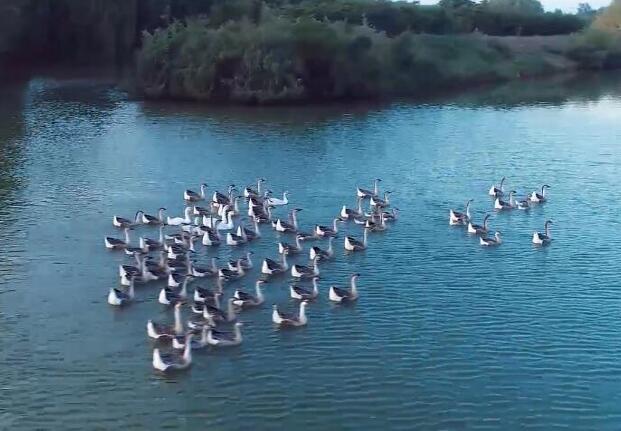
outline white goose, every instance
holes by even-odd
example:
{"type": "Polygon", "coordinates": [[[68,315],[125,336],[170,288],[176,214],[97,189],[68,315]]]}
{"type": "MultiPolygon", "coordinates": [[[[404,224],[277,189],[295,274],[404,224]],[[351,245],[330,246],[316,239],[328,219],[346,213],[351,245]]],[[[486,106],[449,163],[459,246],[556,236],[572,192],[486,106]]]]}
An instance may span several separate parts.
{"type": "Polygon", "coordinates": [[[368,244],[367,245],[368,237],[368,229],[365,227],[363,235],[363,241],[361,242],[353,237],[349,236],[345,236],[344,245],[345,250],[350,251],[361,251],[366,249],[368,244]]]}
{"type": "Polygon", "coordinates": [[[305,289],[301,287],[294,285],[290,285],[290,294],[291,298],[301,300],[313,300],[317,298],[319,294],[318,281],[320,277],[313,277],[312,280],[313,286],[312,290],[305,289]]]}
{"type": "Polygon", "coordinates": [[[181,357],[170,355],[163,355],[158,347],[153,350],[153,357],[152,364],[155,369],[161,372],[167,372],[184,370],[190,367],[192,362],[191,348],[193,335],[189,334],[186,338],[184,351],[181,357]]]}
{"type": "Polygon", "coordinates": [[[499,211],[504,210],[509,210],[514,208],[513,201],[513,196],[516,192],[513,190],[509,192],[509,200],[508,202],[503,200],[499,197],[496,197],[494,204],[494,208],[499,211]]]}
{"type": "MultiPolygon", "coordinates": [[[[202,349],[208,345],[207,340],[207,335],[210,327],[208,325],[204,325],[201,330],[201,338],[194,340],[193,338],[190,342],[190,349],[195,350],[202,349]]],[[[172,342],[172,347],[178,350],[185,349],[187,342],[187,337],[173,337],[172,342]]]]}
{"type": "Polygon", "coordinates": [[[234,299],[233,304],[239,307],[254,307],[263,304],[264,300],[264,296],[262,290],[262,286],[265,282],[262,280],[257,280],[255,284],[255,296],[238,289],[234,293],[234,299]]]}
{"type": "Polygon", "coordinates": [[[291,326],[298,327],[306,325],[308,321],[306,314],[306,308],[308,304],[308,301],[301,301],[299,308],[299,313],[296,317],[294,314],[285,313],[279,310],[277,305],[273,304],[272,321],[276,324],[282,326],[291,326]]]}
{"type": "Polygon", "coordinates": [[[181,303],[177,303],[174,308],[174,323],[172,326],[148,320],[147,325],[147,333],[149,337],[154,339],[169,338],[183,334],[183,325],[181,319],[181,309],[182,305],[181,303]]]}
{"type": "Polygon", "coordinates": [[[183,224],[189,224],[193,221],[192,220],[191,216],[193,209],[192,207],[186,207],[184,211],[184,217],[172,217],[168,216],[167,219],[166,224],[172,226],[180,226],[183,224]]]}
{"type": "Polygon", "coordinates": [[[113,216],[113,225],[114,227],[123,228],[128,228],[133,226],[140,222],[140,211],[138,211],[135,215],[133,223],[131,220],[118,216],[113,216]]]}
{"type": "Polygon", "coordinates": [[[374,184],[373,191],[368,190],[363,188],[357,187],[356,193],[358,197],[362,199],[371,197],[376,196],[378,196],[379,192],[379,184],[382,180],[378,178],[374,180],[374,184]]]}
{"type": "Polygon", "coordinates": [[[284,254],[285,250],[291,255],[292,254],[296,254],[300,253],[303,249],[301,242],[303,236],[299,234],[297,234],[295,238],[295,243],[294,245],[287,243],[283,242],[279,242],[278,245],[278,250],[280,254],[284,254]]]}
{"type": "Polygon", "coordinates": [[[130,245],[129,228],[124,228],[123,230],[125,239],[123,240],[117,238],[109,237],[105,237],[104,241],[106,249],[115,250],[120,250],[124,249],[130,245]]]}
{"type": "Polygon", "coordinates": [[[261,271],[264,274],[268,275],[272,275],[284,273],[289,269],[289,266],[287,260],[288,251],[286,250],[281,256],[281,263],[275,261],[266,257],[263,261],[261,271]]]}
{"type": "Polygon", "coordinates": [[[357,300],[358,298],[357,284],[356,284],[359,274],[353,274],[350,279],[350,289],[344,289],[333,286],[330,287],[329,292],[329,299],[334,302],[349,302],[357,300]]]}
{"type": "Polygon", "coordinates": [[[217,224],[216,229],[219,230],[229,230],[234,229],[235,225],[234,221],[233,220],[233,211],[228,211],[222,216],[222,220],[221,222],[217,224]]]}
{"type": "Polygon", "coordinates": [[[142,211],[139,211],[140,216],[142,220],[142,223],[148,225],[160,225],[164,224],[164,220],[163,215],[165,210],[167,209],[162,207],[158,209],[158,217],[147,214],[142,211]]]}
{"type": "Polygon", "coordinates": [[[483,225],[473,224],[471,220],[468,224],[468,233],[472,234],[483,235],[487,234],[488,230],[488,221],[490,216],[488,213],[484,218],[483,225]]]}
{"type": "Polygon", "coordinates": [[[335,236],[338,232],[338,228],[337,224],[344,221],[344,220],[339,217],[338,217],[333,220],[333,224],[332,228],[320,225],[316,225],[315,228],[315,235],[322,237],[331,237],[335,236]]]}
{"type": "Polygon", "coordinates": [[[116,288],[111,288],[109,292],[107,300],[109,305],[118,306],[122,306],[126,305],[133,300],[135,296],[134,283],[134,278],[133,275],[130,279],[130,284],[126,293],[116,288]]]}
{"type": "Polygon", "coordinates": [[[483,246],[493,247],[494,246],[499,246],[502,242],[501,236],[501,232],[497,231],[494,236],[493,238],[485,237],[480,237],[480,245],[483,246]]]}
{"type": "Polygon", "coordinates": [[[551,187],[545,183],[541,188],[541,193],[538,193],[534,191],[530,194],[529,200],[534,203],[542,203],[546,201],[546,190],[551,187]]]}
{"type": "Polygon", "coordinates": [[[320,247],[316,246],[311,247],[309,251],[309,259],[314,260],[317,256],[321,260],[326,260],[331,259],[334,255],[333,245],[333,241],[334,237],[329,237],[328,242],[328,246],[327,250],[322,250],[320,247]]]}
{"type": "Polygon", "coordinates": [[[467,225],[470,220],[471,216],[470,211],[470,206],[474,199],[470,199],[465,203],[465,212],[459,212],[452,209],[449,210],[449,225],[467,225]]]}
{"type": "Polygon", "coordinates": [[[550,220],[546,220],[544,227],[544,233],[534,232],[532,240],[533,244],[540,245],[548,245],[552,240],[550,232],[550,225],[554,223],[550,220]]]}
{"type": "Polygon", "coordinates": [[[319,271],[318,262],[319,258],[317,255],[313,260],[313,266],[299,265],[292,265],[291,270],[291,275],[296,278],[308,278],[315,277],[319,275],[319,271]]]}
{"type": "Polygon", "coordinates": [[[496,197],[503,196],[504,192],[504,182],[506,181],[506,177],[502,177],[502,178],[498,187],[495,186],[497,185],[492,185],[488,193],[491,196],[496,197]]]}
{"type": "Polygon", "coordinates": [[[270,197],[267,199],[267,203],[272,206],[283,206],[288,204],[289,202],[288,198],[289,192],[285,191],[283,195],[282,199],[274,198],[275,197],[270,197]]]}
{"type": "Polygon", "coordinates": [[[206,196],[206,192],[207,184],[204,183],[200,185],[200,193],[195,192],[189,189],[184,191],[184,200],[188,202],[196,202],[200,201],[205,200],[206,196]]]}
{"type": "Polygon", "coordinates": [[[207,339],[207,344],[218,347],[226,347],[235,346],[241,344],[242,340],[241,328],[244,323],[238,322],[234,325],[232,334],[224,332],[217,331],[212,328],[208,330],[207,339]]]}

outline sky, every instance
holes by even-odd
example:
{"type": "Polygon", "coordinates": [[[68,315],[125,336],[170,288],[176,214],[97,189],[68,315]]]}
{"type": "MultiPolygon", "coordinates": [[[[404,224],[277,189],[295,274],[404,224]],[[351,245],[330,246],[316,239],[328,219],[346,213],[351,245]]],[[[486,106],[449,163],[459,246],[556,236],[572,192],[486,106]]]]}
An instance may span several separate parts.
{"type": "MultiPolygon", "coordinates": [[[[566,12],[572,12],[572,13],[576,11],[579,3],[585,2],[589,3],[594,9],[610,5],[611,0],[540,0],[544,7],[546,11],[553,11],[558,8],[566,12]]],[[[420,3],[423,4],[434,4],[438,2],[435,0],[421,0],[420,3]]]]}

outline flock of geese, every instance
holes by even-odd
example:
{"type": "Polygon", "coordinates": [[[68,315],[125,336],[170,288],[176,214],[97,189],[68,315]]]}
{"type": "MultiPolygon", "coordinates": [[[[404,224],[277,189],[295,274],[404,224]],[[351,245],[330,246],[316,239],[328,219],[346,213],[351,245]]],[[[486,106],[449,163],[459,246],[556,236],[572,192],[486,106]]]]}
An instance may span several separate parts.
{"type": "MultiPolygon", "coordinates": [[[[169,342],[172,348],[165,352],[157,346],[153,350],[152,365],[157,370],[163,372],[187,369],[192,363],[192,350],[209,346],[222,347],[239,345],[242,341],[242,323],[237,319],[243,309],[261,306],[265,300],[263,285],[272,277],[289,273],[296,281],[289,286],[291,298],[300,301],[297,314],[287,313],[274,303],[272,310],[272,320],[277,326],[300,327],[308,323],[306,307],[319,296],[319,265],[334,258],[333,242],[339,231],[339,224],[349,222],[363,226],[362,239],[351,236],[344,236],[343,247],[348,253],[367,249],[369,232],[385,231],[388,223],[398,219],[398,208],[390,209],[390,191],[386,191],[380,198],[379,179],[374,180],[373,190],[356,188],[357,206],[350,208],[343,206],[330,225],[315,225],[311,232],[303,232],[298,225],[298,213],[303,209],[293,208],[286,219],[273,214],[275,209],[289,204],[288,192],[283,193],[282,198],[274,197],[272,191],[263,189],[266,180],[262,178],[257,181],[256,188],[246,187],[239,193],[235,185],[230,185],[225,193],[216,191],[209,197],[206,184],[201,184],[199,191],[185,190],[183,198],[186,205],[183,215],[178,217],[164,216],[166,209],[160,208],[155,216],[138,210],[133,219],[113,216],[113,226],[123,230],[124,238],[104,237],[106,249],[122,251],[135,260],[130,264],[119,264],[120,288],[110,288],[107,301],[112,306],[125,306],[135,299],[135,283],[144,284],[163,279],[167,284],[159,291],[158,302],[174,309],[174,322],[170,324],[148,320],[146,333],[151,339],[169,342]],[[290,234],[294,242],[278,242],[278,258],[264,258],[259,266],[261,275],[254,285],[253,293],[238,288],[225,301],[223,298],[227,281],[244,278],[254,266],[253,251],[249,249],[239,257],[218,266],[219,257],[213,257],[205,267],[193,261],[197,246],[213,247],[223,244],[233,247],[250,244],[261,239],[261,224],[267,224],[280,234],[290,234]],[[160,233],[157,238],[141,236],[135,246],[129,232],[138,226],[152,227],[160,233]],[[302,241],[317,241],[308,251],[308,264],[289,264],[288,257],[295,255],[302,256],[305,252],[302,241]],[[195,285],[191,294],[188,290],[190,281],[198,278],[214,278],[215,286],[211,288],[195,285]],[[181,309],[189,303],[193,316],[184,323],[181,309]],[[304,287],[298,281],[309,280],[312,286],[304,287]],[[362,207],[367,200],[370,210],[364,211],[362,207]],[[328,246],[319,246],[324,239],[328,246]],[[248,206],[242,210],[241,202],[248,206]]],[[[328,291],[328,299],[336,304],[356,301],[359,295],[357,285],[359,274],[352,274],[347,288],[331,286],[328,291]]]]}
{"type": "MultiPolygon", "coordinates": [[[[516,200],[515,197],[516,191],[512,190],[507,193],[503,187],[507,178],[503,177],[498,185],[492,185],[488,193],[494,200],[493,206],[496,211],[522,210],[526,211],[530,209],[532,205],[542,204],[547,201],[546,191],[551,187],[545,183],[539,191],[534,191],[522,199],[516,200]],[[503,199],[507,196],[508,200],[503,199]]],[[[464,212],[449,210],[449,224],[455,226],[467,226],[468,233],[479,236],[480,245],[487,247],[498,246],[502,243],[501,232],[497,231],[490,237],[489,221],[490,215],[486,213],[482,224],[475,224],[472,220],[470,211],[470,207],[473,199],[466,201],[464,212]]],[[[535,231],[532,236],[532,243],[541,246],[545,246],[551,243],[552,239],[550,232],[550,226],[553,221],[547,220],[544,225],[544,232],[539,232],[535,231]]]]}

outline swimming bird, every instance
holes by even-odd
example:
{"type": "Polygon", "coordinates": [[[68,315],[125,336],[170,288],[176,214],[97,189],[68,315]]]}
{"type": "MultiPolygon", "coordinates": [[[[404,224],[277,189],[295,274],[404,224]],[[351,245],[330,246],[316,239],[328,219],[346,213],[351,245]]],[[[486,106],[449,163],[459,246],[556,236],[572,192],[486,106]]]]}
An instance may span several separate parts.
{"type": "Polygon", "coordinates": [[[370,199],[370,205],[371,207],[384,208],[388,207],[390,205],[389,196],[392,192],[391,191],[387,191],[385,192],[384,193],[384,199],[381,199],[377,197],[373,196],[370,199]]]}
{"type": "Polygon", "coordinates": [[[167,372],[184,370],[190,367],[192,362],[191,348],[192,344],[193,334],[187,334],[185,342],[185,347],[182,356],[168,355],[161,353],[159,348],[155,348],[153,351],[153,355],[152,364],[155,369],[161,372],[167,372]]]}
{"type": "Polygon", "coordinates": [[[283,273],[287,271],[289,267],[287,260],[287,256],[289,252],[286,249],[281,256],[281,263],[275,261],[266,257],[263,261],[261,271],[264,274],[269,275],[273,275],[283,273]]]}
{"type": "Polygon", "coordinates": [[[291,224],[279,218],[274,222],[271,223],[275,229],[280,232],[293,232],[293,233],[297,232],[298,227],[297,218],[297,213],[303,210],[299,208],[294,208],[290,213],[291,224]]]}
{"type": "Polygon", "coordinates": [[[210,301],[212,302],[216,301],[216,298],[222,294],[207,288],[197,286],[195,288],[193,298],[195,302],[206,302],[210,301]]]}
{"type": "Polygon", "coordinates": [[[306,325],[308,321],[306,314],[306,308],[308,304],[308,301],[301,301],[299,308],[299,312],[297,316],[287,313],[280,311],[276,304],[273,305],[272,320],[275,324],[282,326],[290,326],[297,327],[306,325]]]}
{"type": "Polygon", "coordinates": [[[538,193],[534,191],[531,194],[529,198],[531,202],[536,203],[542,203],[546,201],[546,190],[551,187],[545,183],[541,188],[541,193],[538,193]]]}
{"type": "Polygon", "coordinates": [[[349,236],[345,236],[344,245],[345,250],[350,251],[359,251],[367,249],[368,232],[369,228],[365,228],[363,235],[363,241],[361,242],[353,237],[349,236]]]}
{"type": "Polygon", "coordinates": [[[357,289],[357,280],[360,274],[355,273],[350,278],[350,289],[345,289],[339,288],[335,286],[331,286],[329,290],[329,299],[334,302],[349,302],[357,300],[359,295],[357,289]]]}
{"type": "Polygon", "coordinates": [[[483,246],[497,246],[501,244],[502,240],[500,234],[501,234],[498,230],[492,238],[480,236],[480,245],[483,246]]]}
{"type": "Polygon", "coordinates": [[[187,290],[187,285],[189,280],[191,276],[189,275],[184,278],[181,289],[179,291],[175,291],[169,287],[163,287],[160,291],[158,298],[158,302],[163,305],[171,305],[175,304],[180,303],[186,300],[188,295],[187,290]]]}
{"type": "Polygon", "coordinates": [[[332,228],[320,225],[316,225],[315,228],[315,234],[320,237],[331,237],[335,236],[338,232],[338,228],[337,223],[345,221],[339,217],[338,217],[333,220],[333,224],[332,228]]]}
{"type": "Polygon", "coordinates": [[[267,203],[272,206],[283,206],[288,204],[289,202],[288,198],[289,192],[285,191],[283,195],[282,199],[274,198],[275,197],[270,197],[267,199],[267,203]]]}
{"type": "Polygon", "coordinates": [[[357,187],[356,193],[359,198],[363,199],[365,198],[369,198],[374,196],[378,196],[379,191],[378,186],[379,188],[379,182],[383,181],[377,177],[373,182],[374,183],[373,190],[373,191],[359,187],[357,187]]]}
{"type": "Polygon", "coordinates": [[[240,264],[245,270],[250,269],[253,267],[253,263],[251,257],[254,253],[253,251],[248,251],[244,257],[234,260],[229,260],[228,265],[229,269],[235,271],[237,271],[240,264]]]}
{"type": "Polygon", "coordinates": [[[147,325],[147,333],[150,338],[156,339],[167,338],[171,338],[175,336],[182,335],[183,331],[183,325],[181,319],[181,310],[182,304],[180,303],[176,303],[174,309],[174,325],[168,325],[148,320],[147,325]]]}
{"type": "Polygon", "coordinates": [[[470,220],[471,216],[470,211],[470,206],[474,199],[470,199],[465,203],[465,212],[459,212],[452,209],[449,210],[449,225],[467,225],[470,220]]]}
{"type": "Polygon", "coordinates": [[[286,249],[290,255],[300,253],[303,249],[302,244],[301,246],[302,235],[298,234],[297,234],[295,238],[295,243],[294,245],[284,242],[279,242],[278,245],[278,250],[280,254],[283,254],[286,249]]]}
{"type": "Polygon", "coordinates": [[[291,266],[291,275],[296,278],[309,278],[314,277],[319,275],[319,271],[318,264],[319,257],[317,255],[313,260],[313,266],[300,265],[296,264],[291,266]]]}
{"type": "Polygon", "coordinates": [[[523,198],[525,199],[515,200],[512,195],[509,202],[513,207],[518,209],[521,210],[529,210],[530,208],[530,202],[529,197],[523,198]]]}
{"type": "Polygon", "coordinates": [[[249,186],[245,188],[243,193],[246,198],[254,197],[258,197],[261,196],[261,187],[264,182],[266,182],[266,178],[258,178],[257,181],[257,186],[256,190],[254,190],[249,186]]]}
{"type": "Polygon", "coordinates": [[[164,211],[167,209],[162,207],[158,209],[158,215],[157,217],[152,215],[147,214],[142,211],[138,211],[142,219],[142,223],[148,225],[159,225],[164,224],[164,220],[163,215],[164,211]]]}
{"type": "Polygon", "coordinates": [[[488,230],[488,218],[489,220],[490,216],[488,213],[484,218],[483,225],[473,224],[471,220],[468,224],[468,233],[480,235],[484,235],[487,234],[488,230]]]}
{"type": "Polygon", "coordinates": [[[229,298],[226,310],[213,306],[205,302],[204,309],[204,315],[203,317],[207,320],[214,322],[230,322],[234,321],[237,317],[235,310],[234,305],[235,298],[229,298]]]}
{"type": "Polygon", "coordinates": [[[167,219],[166,224],[172,226],[179,226],[183,224],[189,224],[192,222],[191,215],[192,211],[193,211],[192,207],[186,207],[184,211],[184,217],[172,217],[168,216],[167,219]]]}
{"type": "Polygon", "coordinates": [[[384,231],[387,229],[387,225],[385,219],[384,212],[380,212],[379,217],[379,222],[374,221],[372,221],[377,219],[374,217],[370,220],[366,220],[365,225],[366,228],[373,232],[379,232],[384,231]]]}
{"type": "Polygon", "coordinates": [[[494,208],[497,210],[509,210],[514,208],[513,203],[513,196],[516,192],[513,190],[509,192],[509,200],[508,202],[503,200],[499,197],[496,197],[494,204],[494,208]]]}
{"type": "Polygon", "coordinates": [[[217,191],[215,191],[212,197],[212,202],[217,206],[226,205],[230,205],[233,201],[233,192],[236,191],[234,183],[228,186],[228,195],[225,195],[217,191]]]}
{"type": "Polygon", "coordinates": [[[322,250],[320,247],[316,246],[311,247],[309,251],[309,259],[312,260],[317,257],[321,260],[326,260],[330,259],[334,256],[333,245],[333,241],[334,237],[329,237],[328,242],[328,246],[327,250],[322,250]]]}
{"type": "Polygon", "coordinates": [[[554,223],[550,220],[546,220],[544,227],[544,233],[534,232],[532,240],[533,244],[540,245],[548,245],[552,239],[550,233],[550,225],[554,223]]]}
{"type": "Polygon", "coordinates": [[[196,202],[200,201],[205,200],[206,196],[206,192],[207,184],[203,183],[200,186],[200,193],[195,192],[189,189],[184,191],[184,200],[188,202],[196,202]]]}
{"type": "Polygon", "coordinates": [[[134,219],[134,221],[118,216],[113,216],[113,226],[120,228],[128,228],[133,226],[137,224],[139,221],[140,212],[136,212],[134,219]]]}
{"type": "Polygon", "coordinates": [[[229,232],[226,235],[226,244],[230,246],[238,246],[243,245],[247,243],[247,240],[242,236],[229,232]]]}
{"type": "MultiPolygon", "coordinates": [[[[195,350],[202,349],[208,345],[207,340],[207,335],[210,328],[207,324],[201,328],[201,337],[198,339],[192,339],[190,342],[190,349],[195,350]]],[[[185,349],[187,341],[187,337],[173,337],[172,342],[172,347],[178,350],[185,349]]]]}
{"type": "Polygon", "coordinates": [[[219,230],[229,230],[234,229],[235,225],[233,218],[233,211],[228,211],[222,216],[222,220],[221,222],[217,224],[216,229],[219,230]]]}
{"type": "Polygon", "coordinates": [[[111,288],[109,292],[107,300],[109,305],[117,306],[121,306],[126,305],[133,300],[135,296],[134,283],[134,275],[130,279],[130,284],[127,292],[122,291],[116,288],[111,288]]]}
{"type": "Polygon", "coordinates": [[[356,210],[348,208],[347,207],[346,205],[343,205],[340,214],[341,219],[347,220],[348,219],[352,219],[356,217],[360,217],[363,215],[362,204],[362,198],[358,198],[357,201],[357,208],[356,210]]]}
{"type": "Polygon", "coordinates": [[[140,247],[148,252],[148,251],[152,251],[162,249],[164,246],[165,241],[163,231],[163,225],[160,225],[159,230],[159,239],[157,240],[152,239],[145,237],[139,237],[139,243],[140,247]]]}
{"type": "Polygon", "coordinates": [[[217,331],[212,328],[208,330],[207,337],[207,344],[218,347],[226,347],[235,346],[241,344],[242,340],[241,328],[244,324],[240,322],[236,322],[233,327],[233,333],[231,334],[219,331],[217,331]]]}
{"type": "Polygon", "coordinates": [[[218,273],[219,278],[229,280],[238,279],[244,276],[245,272],[244,268],[241,263],[242,259],[238,259],[237,266],[236,270],[232,270],[228,268],[221,268],[218,273]]]}
{"type": "Polygon", "coordinates": [[[194,263],[190,259],[189,255],[186,256],[187,266],[187,273],[194,277],[213,277],[218,275],[218,268],[216,264],[216,258],[212,256],[210,267],[200,267],[194,266],[194,263]]]}
{"type": "Polygon", "coordinates": [[[319,277],[316,276],[312,278],[313,289],[309,290],[296,285],[290,285],[290,294],[291,298],[301,300],[313,300],[317,298],[319,294],[318,283],[319,277]]]}
{"type": "Polygon", "coordinates": [[[492,185],[488,193],[491,196],[496,197],[503,196],[504,192],[504,182],[506,181],[506,177],[502,177],[502,178],[498,187],[495,186],[497,185],[492,185]]]}
{"type": "Polygon", "coordinates": [[[253,219],[253,225],[254,229],[249,229],[240,224],[237,229],[237,235],[243,238],[247,242],[252,241],[261,237],[261,234],[258,221],[259,220],[253,219]]]}
{"type": "Polygon", "coordinates": [[[124,228],[123,230],[125,239],[123,240],[117,238],[111,237],[105,237],[104,242],[107,249],[114,250],[120,250],[124,249],[130,245],[129,228],[124,228]]]}
{"type": "Polygon", "coordinates": [[[233,304],[239,307],[253,307],[261,305],[264,301],[264,296],[262,292],[262,286],[265,282],[262,280],[257,280],[255,284],[255,296],[238,289],[234,293],[234,299],[233,304]]]}

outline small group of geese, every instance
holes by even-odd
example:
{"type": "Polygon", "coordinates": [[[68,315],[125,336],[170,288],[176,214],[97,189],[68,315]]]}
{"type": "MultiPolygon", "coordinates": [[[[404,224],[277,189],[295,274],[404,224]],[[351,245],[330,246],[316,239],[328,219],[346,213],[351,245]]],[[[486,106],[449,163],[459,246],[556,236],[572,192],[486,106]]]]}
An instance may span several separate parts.
{"type": "MultiPolygon", "coordinates": [[[[548,198],[546,191],[551,187],[545,183],[539,191],[534,191],[524,198],[517,200],[515,198],[516,191],[512,190],[507,193],[504,188],[506,177],[503,177],[499,184],[492,185],[488,193],[494,200],[494,209],[497,211],[507,211],[516,209],[525,211],[530,210],[531,206],[546,203],[548,198]],[[508,200],[504,200],[505,195],[508,196],[508,200]]],[[[449,211],[449,225],[456,226],[467,226],[468,233],[479,236],[479,241],[481,246],[488,247],[498,246],[502,244],[501,231],[496,231],[493,236],[490,236],[489,221],[490,215],[486,213],[482,224],[475,224],[472,220],[470,210],[471,203],[475,200],[469,199],[465,205],[465,211],[461,212],[451,209],[449,211]]],[[[544,225],[544,232],[535,231],[532,236],[532,244],[543,246],[550,244],[552,240],[550,232],[550,225],[554,222],[547,220],[544,225]]]]}
{"type": "MultiPolygon", "coordinates": [[[[319,262],[334,259],[333,241],[339,232],[338,224],[351,221],[364,227],[362,240],[351,236],[345,236],[343,246],[347,252],[363,251],[368,247],[368,232],[385,231],[388,223],[398,218],[399,211],[396,207],[388,211],[390,191],[379,197],[379,179],[375,179],[373,189],[356,188],[357,206],[349,209],[345,204],[331,226],[315,225],[311,234],[300,230],[297,217],[302,208],[291,209],[288,219],[274,217],[272,211],[289,203],[289,192],[283,192],[282,199],[275,198],[270,190],[261,190],[266,180],[260,177],[255,188],[247,186],[239,196],[235,185],[230,185],[226,194],[217,191],[208,197],[206,184],[200,184],[200,191],[185,190],[183,197],[186,206],[183,217],[164,217],[165,208],[159,208],[157,217],[138,210],[133,220],[119,216],[113,216],[113,226],[124,230],[124,239],[105,237],[104,242],[107,249],[123,251],[135,260],[135,264],[119,264],[120,288],[110,288],[107,299],[111,306],[125,306],[135,299],[135,284],[166,279],[166,286],[161,289],[158,296],[158,303],[175,308],[173,325],[148,320],[146,333],[151,339],[171,342],[172,350],[167,354],[158,347],[154,348],[152,363],[156,370],[163,372],[187,369],[192,363],[192,350],[211,346],[222,347],[239,345],[242,341],[242,322],[237,320],[240,310],[261,306],[265,300],[263,286],[274,275],[290,273],[295,280],[311,280],[312,287],[306,288],[294,283],[289,286],[290,297],[300,301],[297,314],[284,312],[275,303],[272,308],[272,320],[277,326],[298,327],[307,325],[306,306],[319,297],[319,262]],[[195,243],[199,242],[206,247],[218,246],[223,242],[232,247],[248,244],[261,238],[260,225],[264,223],[270,224],[276,232],[294,234],[295,243],[278,242],[279,259],[264,258],[260,266],[261,276],[254,285],[254,295],[238,288],[223,306],[221,300],[226,282],[244,277],[253,267],[253,251],[247,251],[239,258],[228,261],[225,267],[217,267],[218,256],[211,258],[210,266],[197,266],[191,257],[196,252],[195,243]],[[303,251],[302,241],[327,239],[328,245],[325,249],[316,245],[309,248],[308,255],[311,263],[288,265],[288,255],[301,255],[303,251]],[[129,232],[139,226],[159,228],[158,239],[141,236],[136,247],[132,242],[129,232]],[[198,278],[215,278],[216,289],[195,286],[192,294],[188,293],[188,282],[198,278]],[[192,317],[184,323],[181,316],[183,306],[191,302],[192,317]],[[240,202],[243,198],[247,205],[247,218],[241,214],[240,202]],[[369,200],[369,211],[362,210],[364,200],[369,200]],[[178,232],[166,232],[167,227],[176,227],[178,232]],[[251,227],[245,226],[246,219],[251,222],[251,227]]],[[[359,273],[351,275],[348,288],[330,286],[327,299],[336,303],[355,302],[359,297],[357,285],[359,273]]]]}

